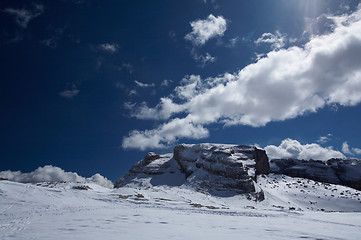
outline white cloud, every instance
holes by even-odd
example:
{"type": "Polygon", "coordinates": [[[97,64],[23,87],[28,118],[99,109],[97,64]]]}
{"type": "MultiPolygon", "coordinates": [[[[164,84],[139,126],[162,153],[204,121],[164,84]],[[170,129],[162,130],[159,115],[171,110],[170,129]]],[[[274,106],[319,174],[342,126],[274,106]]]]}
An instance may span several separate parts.
{"type": "Polygon", "coordinates": [[[347,141],[345,141],[344,143],[343,141],[342,148],[342,152],[349,155],[355,155],[355,154],[359,155],[361,154],[361,150],[360,148],[356,148],[350,147],[347,141]]]}
{"type": "Polygon", "coordinates": [[[4,171],[0,172],[0,177],[5,178],[11,181],[26,183],[52,182],[57,181],[74,182],[91,183],[95,183],[104,187],[113,188],[112,182],[107,179],[99,174],[98,173],[89,178],[85,178],[80,176],[76,173],[72,172],[66,172],[61,168],[49,165],[38,168],[32,172],[28,173],[23,173],[19,171],[4,171]]]}
{"type": "Polygon", "coordinates": [[[327,160],[331,158],[346,158],[341,152],[335,150],[331,147],[324,148],[319,145],[314,143],[302,145],[299,141],[286,138],[288,139],[283,140],[279,146],[270,145],[265,147],[267,154],[270,159],[277,159],[282,158],[287,159],[289,158],[298,159],[311,160],[309,159],[318,160],[327,160]]]}
{"type": "Polygon", "coordinates": [[[137,149],[144,150],[148,148],[162,148],[166,147],[166,144],[169,144],[177,140],[177,138],[191,138],[198,139],[206,137],[210,134],[207,129],[203,128],[203,126],[194,124],[189,119],[185,118],[182,119],[176,118],[167,123],[162,125],[155,129],[143,131],[133,130],[135,131],[130,132],[128,136],[123,139],[122,147],[128,149],[133,148],[137,149]]]}
{"type": "Polygon", "coordinates": [[[88,179],[87,177],[85,182],[95,183],[101,186],[109,188],[113,188],[114,186],[114,184],[109,180],[105,177],[101,175],[98,173],[95,174],[89,178],[88,179]]]}
{"type": "Polygon", "coordinates": [[[137,91],[135,89],[131,89],[133,90],[130,90],[128,94],[129,96],[136,95],[137,95],[137,91]]]}
{"type": "Polygon", "coordinates": [[[106,44],[101,44],[97,47],[100,47],[98,48],[109,53],[114,53],[118,51],[119,50],[119,46],[120,45],[116,44],[104,43],[106,44]]]}
{"type": "Polygon", "coordinates": [[[323,144],[329,141],[330,139],[331,141],[332,134],[328,134],[325,136],[320,136],[320,137],[317,141],[318,143],[323,144]]]}
{"type": "Polygon", "coordinates": [[[163,120],[168,119],[171,115],[177,112],[180,112],[184,110],[184,106],[171,102],[173,101],[169,98],[161,98],[161,100],[159,104],[154,108],[149,108],[145,102],[141,103],[140,106],[135,104],[127,104],[129,110],[131,110],[131,116],[140,119],[144,119],[163,120]]]}
{"type": "Polygon", "coordinates": [[[154,83],[150,84],[143,83],[136,80],[133,82],[135,82],[137,86],[142,88],[155,87],[155,84],[154,83]]]}
{"type": "Polygon", "coordinates": [[[342,152],[346,154],[351,154],[352,156],[352,153],[347,142],[343,142],[342,147],[342,152]]]}
{"type": "Polygon", "coordinates": [[[335,24],[334,18],[332,16],[322,15],[314,19],[306,18],[305,21],[305,30],[302,36],[307,38],[323,34],[327,34],[333,32],[334,29],[336,25],[335,24]]]}
{"type": "Polygon", "coordinates": [[[256,44],[261,44],[266,43],[271,45],[272,49],[278,50],[285,46],[286,40],[286,36],[281,34],[279,31],[276,31],[275,34],[269,33],[263,33],[262,36],[255,41],[256,44]]]}
{"type": "Polygon", "coordinates": [[[361,149],[359,148],[352,148],[352,149],[356,154],[361,155],[361,149]]]}
{"type": "Polygon", "coordinates": [[[199,46],[204,45],[208,40],[217,36],[223,36],[227,28],[227,23],[225,19],[221,16],[215,17],[215,16],[211,14],[204,20],[198,20],[190,22],[190,24],[192,28],[192,32],[188,33],[185,37],[185,39],[191,41],[194,45],[199,46]]]}
{"type": "Polygon", "coordinates": [[[44,6],[40,4],[33,4],[33,8],[32,10],[24,9],[26,8],[20,9],[8,8],[4,9],[4,12],[14,16],[15,18],[16,23],[21,27],[23,28],[27,28],[28,25],[31,20],[41,15],[44,11],[44,6]]]}
{"type": "MultiPolygon", "coordinates": [[[[167,111],[163,109],[162,102],[153,108],[148,108],[143,112],[152,111],[156,113],[166,112],[168,114],[157,114],[169,118],[171,123],[174,114],[183,113],[189,125],[203,127],[212,123],[221,123],[227,126],[236,125],[247,125],[255,127],[263,126],[272,121],[282,121],[294,118],[309,112],[315,112],[319,109],[337,104],[343,106],[352,106],[361,103],[361,9],[349,16],[343,16],[333,17],[336,24],[334,31],[328,34],[314,37],[302,47],[297,46],[270,52],[264,57],[233,74],[228,73],[212,78],[203,79],[199,76],[189,76],[182,80],[180,85],[175,88],[174,93],[166,98],[171,100],[167,106],[167,111]]],[[[150,132],[156,132],[159,136],[147,147],[162,146],[181,137],[175,130],[173,138],[163,138],[159,130],[163,125],[152,130],[136,131],[136,135],[139,139],[143,136],[147,140],[150,132]]],[[[133,147],[139,146],[144,149],[145,145],[140,146],[135,142],[133,147]]],[[[142,114],[135,114],[137,118],[142,118],[142,114]]],[[[192,134],[186,136],[192,139],[192,134]]],[[[195,134],[194,138],[200,136],[195,134]]],[[[125,142],[129,141],[124,137],[125,142]]],[[[130,144],[123,144],[124,147],[130,144]]]]}

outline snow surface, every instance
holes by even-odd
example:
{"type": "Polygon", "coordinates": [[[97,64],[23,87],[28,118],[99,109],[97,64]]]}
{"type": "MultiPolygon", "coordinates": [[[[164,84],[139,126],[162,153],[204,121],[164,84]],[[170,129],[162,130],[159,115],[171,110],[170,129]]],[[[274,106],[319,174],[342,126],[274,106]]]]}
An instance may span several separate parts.
{"type": "Polygon", "coordinates": [[[189,185],[185,184],[178,186],[152,185],[149,178],[137,178],[138,184],[128,185],[118,189],[105,188],[93,183],[73,183],[55,182],[28,184],[5,181],[0,181],[0,239],[158,239],[307,239],[361,239],[361,192],[347,187],[316,182],[310,180],[271,174],[267,176],[259,176],[257,183],[264,190],[266,200],[259,202],[247,199],[247,195],[232,194],[222,197],[196,191],[189,185]]]}

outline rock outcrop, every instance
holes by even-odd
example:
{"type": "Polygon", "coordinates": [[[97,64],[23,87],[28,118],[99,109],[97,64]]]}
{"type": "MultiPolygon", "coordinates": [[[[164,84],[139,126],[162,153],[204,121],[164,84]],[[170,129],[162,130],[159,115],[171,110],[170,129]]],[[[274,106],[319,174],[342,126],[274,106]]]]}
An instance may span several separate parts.
{"type": "Polygon", "coordinates": [[[270,161],[271,169],[272,173],[280,174],[284,174],[293,177],[297,177],[304,178],[327,183],[338,184],[354,188],[354,189],[361,190],[361,160],[357,159],[330,159],[326,161],[310,160],[286,159],[273,159],[270,161]]]}
{"type": "Polygon", "coordinates": [[[270,170],[267,156],[265,152],[254,147],[242,145],[240,146],[230,145],[204,144],[189,145],[184,144],[174,147],[174,158],[177,162],[186,176],[188,181],[192,184],[201,188],[218,191],[231,190],[243,193],[257,193],[262,194],[258,190],[255,183],[256,179],[256,175],[264,173],[267,174],[270,170]]]}
{"type": "Polygon", "coordinates": [[[245,193],[258,200],[263,200],[264,196],[262,191],[256,184],[256,176],[260,174],[268,174],[270,170],[267,156],[264,150],[261,150],[251,146],[245,146],[214,144],[182,144],[175,147],[173,155],[158,155],[154,153],[148,153],[144,159],[133,166],[125,176],[116,182],[115,187],[119,187],[131,183],[146,184],[139,178],[147,178],[153,186],[155,183],[169,185],[170,182],[179,184],[185,183],[190,184],[200,190],[206,191],[212,194],[218,194],[227,192],[240,193],[245,193]]]}
{"type": "Polygon", "coordinates": [[[361,160],[357,159],[331,159],[327,161],[288,159],[273,159],[269,162],[266,152],[253,146],[239,145],[215,144],[182,144],[175,147],[173,153],[161,155],[151,152],[146,155],[144,159],[135,164],[124,177],[119,179],[115,184],[116,188],[127,185],[131,185],[139,187],[150,187],[159,185],[176,186],[186,185],[191,186],[200,191],[205,191],[211,194],[222,196],[229,196],[233,194],[245,194],[251,198],[257,200],[264,200],[264,195],[262,190],[257,183],[257,175],[270,173],[289,175],[287,176],[304,178],[327,183],[338,184],[361,190],[361,160]]]}
{"type": "Polygon", "coordinates": [[[125,176],[117,180],[114,187],[117,188],[121,187],[127,184],[133,184],[141,186],[162,185],[167,185],[172,186],[181,185],[185,180],[184,174],[181,173],[180,168],[176,162],[173,158],[173,154],[169,154],[159,155],[153,152],[151,152],[146,155],[144,159],[138,162],[134,165],[132,167],[125,176]],[[149,180],[149,182],[145,182],[145,179],[149,180]]]}

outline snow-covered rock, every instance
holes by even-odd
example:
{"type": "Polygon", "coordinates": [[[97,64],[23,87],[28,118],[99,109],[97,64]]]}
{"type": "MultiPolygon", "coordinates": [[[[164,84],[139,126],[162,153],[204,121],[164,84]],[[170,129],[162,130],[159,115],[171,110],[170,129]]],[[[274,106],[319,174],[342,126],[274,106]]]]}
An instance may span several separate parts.
{"type": "Polygon", "coordinates": [[[115,189],[127,185],[134,185],[140,187],[150,187],[159,185],[178,186],[182,185],[186,181],[185,176],[180,170],[180,168],[177,163],[173,158],[173,154],[169,154],[159,155],[153,152],[151,152],[146,155],[144,159],[134,164],[125,176],[117,180],[115,184],[115,189]]]}
{"type": "Polygon", "coordinates": [[[272,159],[270,162],[271,172],[279,174],[284,174],[293,177],[297,177],[304,178],[327,183],[338,184],[354,188],[355,189],[361,190],[361,160],[352,158],[348,159],[337,159],[333,158],[326,161],[312,160],[284,159],[272,159]]]}
{"type": "Polygon", "coordinates": [[[177,185],[188,184],[200,190],[205,190],[210,193],[217,194],[221,192],[247,193],[252,195],[258,200],[263,200],[263,193],[256,183],[256,175],[263,174],[268,174],[270,170],[267,156],[264,150],[261,150],[251,146],[245,146],[214,144],[182,144],[174,147],[174,154],[158,155],[152,152],[148,153],[144,159],[133,166],[125,176],[116,182],[115,187],[120,187],[129,184],[135,184],[143,186],[148,185],[177,185]],[[148,182],[143,180],[148,178],[148,182]]]}

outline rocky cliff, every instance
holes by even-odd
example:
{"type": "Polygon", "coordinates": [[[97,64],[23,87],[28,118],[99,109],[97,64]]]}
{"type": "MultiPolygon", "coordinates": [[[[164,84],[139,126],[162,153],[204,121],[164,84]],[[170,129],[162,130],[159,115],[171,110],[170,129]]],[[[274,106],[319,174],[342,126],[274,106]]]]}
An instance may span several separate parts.
{"type": "Polygon", "coordinates": [[[116,182],[115,187],[120,187],[129,184],[148,185],[177,185],[188,184],[200,190],[208,192],[212,194],[239,193],[245,193],[258,200],[263,200],[264,196],[262,190],[256,185],[256,176],[260,174],[268,174],[270,170],[268,158],[264,150],[257,149],[256,147],[243,145],[239,146],[235,145],[209,144],[182,144],[175,147],[173,154],[161,155],[153,153],[148,153],[144,159],[133,166],[125,176],[116,182]]]}
{"type": "Polygon", "coordinates": [[[342,185],[354,188],[354,189],[361,190],[361,160],[357,159],[330,159],[327,161],[310,160],[286,159],[272,159],[270,162],[271,168],[271,172],[279,174],[284,174],[293,177],[297,177],[309,179],[317,181],[342,185]]]}

